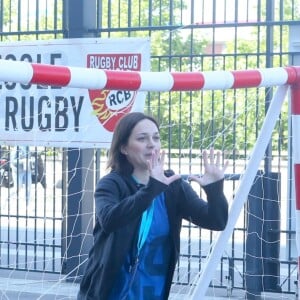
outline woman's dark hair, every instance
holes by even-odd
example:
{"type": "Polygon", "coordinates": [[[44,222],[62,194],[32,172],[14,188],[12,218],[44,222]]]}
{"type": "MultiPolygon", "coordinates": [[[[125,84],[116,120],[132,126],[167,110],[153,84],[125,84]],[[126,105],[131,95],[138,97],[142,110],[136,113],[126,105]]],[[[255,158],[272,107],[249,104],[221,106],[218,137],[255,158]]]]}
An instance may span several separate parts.
{"type": "Polygon", "coordinates": [[[113,135],[111,146],[109,152],[108,159],[107,168],[125,174],[131,174],[133,170],[133,166],[129,162],[126,156],[121,151],[122,146],[126,146],[129,138],[135,126],[142,120],[147,119],[153,122],[159,130],[159,126],[156,120],[152,117],[140,112],[133,112],[126,115],[120,119],[116,125],[113,135]]]}

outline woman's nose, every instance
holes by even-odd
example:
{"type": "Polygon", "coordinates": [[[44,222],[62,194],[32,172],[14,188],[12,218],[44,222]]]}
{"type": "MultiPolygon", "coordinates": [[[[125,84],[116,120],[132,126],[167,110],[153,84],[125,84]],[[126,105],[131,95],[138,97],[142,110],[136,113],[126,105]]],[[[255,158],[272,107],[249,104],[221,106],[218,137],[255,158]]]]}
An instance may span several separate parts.
{"type": "Polygon", "coordinates": [[[155,144],[153,139],[151,138],[149,138],[148,141],[148,147],[152,147],[150,148],[154,147],[155,144]]]}

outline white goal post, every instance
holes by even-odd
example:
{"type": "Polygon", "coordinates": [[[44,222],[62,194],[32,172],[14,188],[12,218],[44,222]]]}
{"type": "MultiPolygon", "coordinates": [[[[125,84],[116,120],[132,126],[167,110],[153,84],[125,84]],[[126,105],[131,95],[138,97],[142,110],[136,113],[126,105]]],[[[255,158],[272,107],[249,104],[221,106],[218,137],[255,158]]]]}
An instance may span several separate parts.
{"type": "MultiPolygon", "coordinates": [[[[233,230],[235,223],[249,192],[261,160],[272,134],[276,121],[279,116],[282,104],[289,87],[291,92],[292,135],[293,147],[294,180],[296,196],[296,240],[298,252],[298,262],[300,256],[300,134],[300,67],[294,66],[287,67],[251,70],[223,71],[195,72],[144,72],[107,70],[37,64],[22,61],[12,61],[0,59],[0,81],[27,84],[55,85],[55,86],[90,89],[98,89],[166,92],[179,91],[212,90],[220,90],[257,87],[268,87],[279,86],[271,102],[260,133],[242,178],[234,200],[230,210],[229,219],[226,229],[220,233],[212,251],[208,257],[206,263],[199,276],[189,299],[202,299],[205,294],[224,249],[233,230]]],[[[298,275],[300,273],[298,263],[298,275]]]]}

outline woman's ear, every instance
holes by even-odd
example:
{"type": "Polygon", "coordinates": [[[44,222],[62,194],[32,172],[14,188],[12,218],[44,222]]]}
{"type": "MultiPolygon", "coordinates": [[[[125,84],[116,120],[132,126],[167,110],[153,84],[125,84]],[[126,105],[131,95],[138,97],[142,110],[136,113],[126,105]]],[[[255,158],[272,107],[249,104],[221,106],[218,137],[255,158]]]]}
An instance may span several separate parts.
{"type": "Polygon", "coordinates": [[[126,147],[125,146],[121,146],[121,149],[120,150],[122,154],[126,155],[129,153],[126,151],[126,147]]]}

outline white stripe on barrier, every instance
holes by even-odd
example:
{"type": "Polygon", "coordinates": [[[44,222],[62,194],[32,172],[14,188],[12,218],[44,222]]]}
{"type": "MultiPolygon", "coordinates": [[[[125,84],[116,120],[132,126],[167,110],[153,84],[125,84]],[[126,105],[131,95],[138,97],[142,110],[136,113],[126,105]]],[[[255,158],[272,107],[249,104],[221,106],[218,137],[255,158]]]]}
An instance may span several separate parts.
{"type": "Polygon", "coordinates": [[[173,78],[171,74],[167,72],[141,72],[141,84],[139,90],[146,91],[144,90],[151,91],[169,91],[173,88],[174,82],[173,78]]]}
{"type": "Polygon", "coordinates": [[[297,249],[300,249],[300,211],[298,210],[296,210],[296,219],[295,217],[296,221],[295,219],[296,223],[296,229],[295,227],[296,233],[296,243],[297,249]]]}
{"type": "Polygon", "coordinates": [[[292,115],[292,130],[294,135],[292,139],[293,148],[293,163],[300,164],[300,115],[292,115]]]}
{"type": "Polygon", "coordinates": [[[14,61],[8,60],[1,60],[0,58],[0,81],[15,82],[24,83],[22,84],[27,84],[31,81],[33,74],[33,70],[31,64],[27,62],[14,61]]]}
{"type": "Polygon", "coordinates": [[[107,83],[107,77],[104,71],[100,69],[86,69],[80,68],[70,67],[71,77],[71,79],[68,85],[68,87],[80,88],[95,89],[100,89],[104,88],[107,83]]]}
{"type": "Polygon", "coordinates": [[[281,68],[272,68],[268,69],[263,69],[259,70],[262,76],[262,81],[260,85],[258,86],[276,86],[281,85],[286,83],[288,78],[288,74],[285,69],[281,68]]]}
{"type": "Polygon", "coordinates": [[[219,89],[223,90],[228,89],[232,87],[234,83],[234,77],[232,73],[227,71],[209,71],[204,73],[203,72],[205,80],[203,89],[206,90],[212,90],[219,89]]]}

